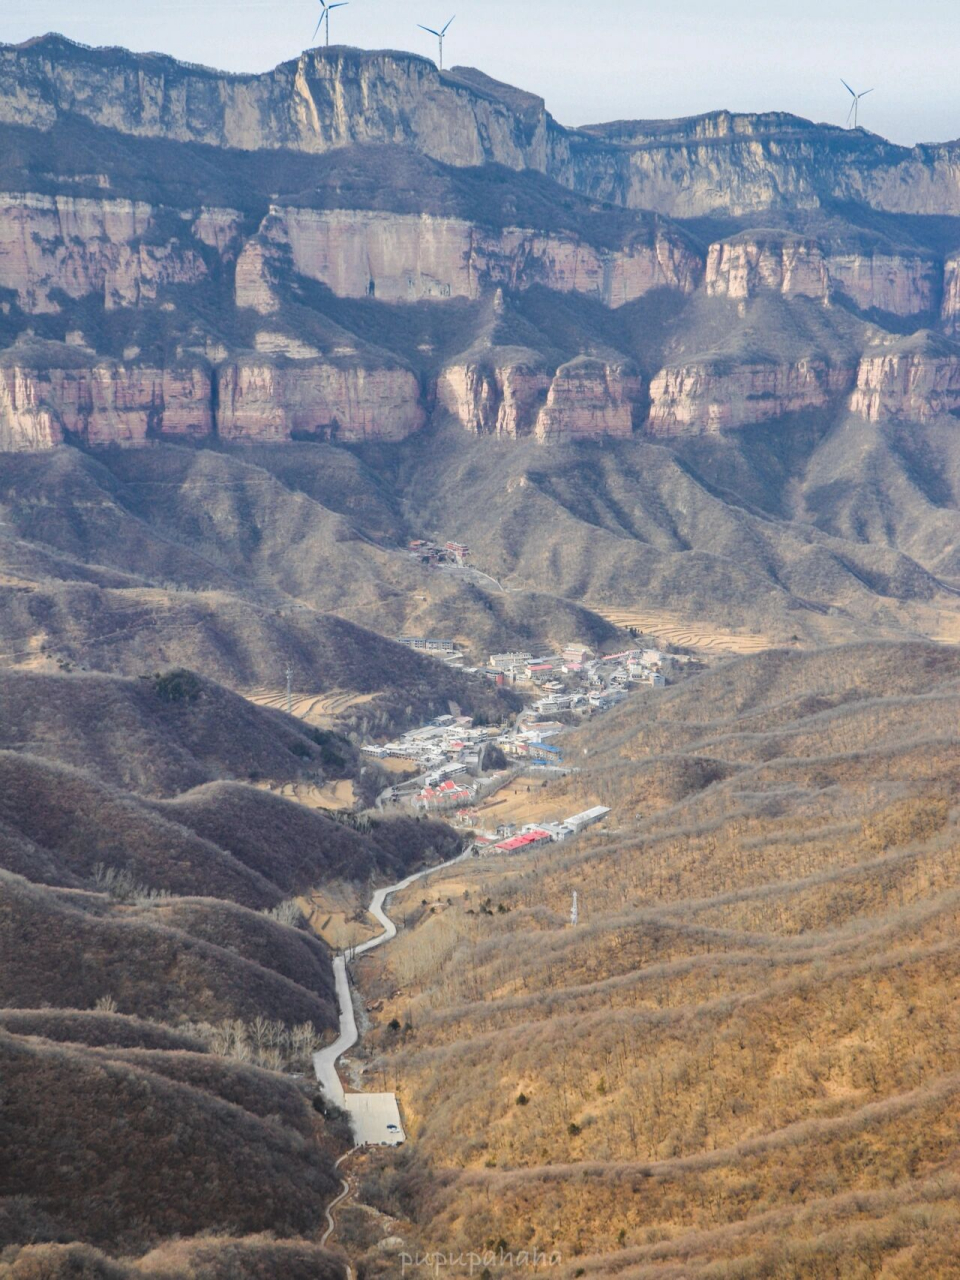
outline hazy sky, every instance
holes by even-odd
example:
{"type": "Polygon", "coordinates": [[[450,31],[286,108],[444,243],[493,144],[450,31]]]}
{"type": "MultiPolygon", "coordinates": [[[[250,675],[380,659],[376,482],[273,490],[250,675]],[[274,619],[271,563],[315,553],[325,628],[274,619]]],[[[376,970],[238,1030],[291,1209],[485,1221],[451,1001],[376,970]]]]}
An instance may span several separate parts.
{"type": "MultiPolygon", "coordinates": [[[[415,28],[418,21],[437,28],[457,12],[448,37],[447,64],[475,65],[493,76],[541,94],[562,124],[687,115],[719,108],[790,111],[817,120],[844,123],[849,100],[839,77],[859,89],[877,89],[862,105],[862,124],[898,142],[939,141],[960,137],[960,78],[956,71],[960,31],[960,8],[954,0],[792,0],[677,0],[591,0],[354,0],[331,16],[331,39],[363,47],[407,49],[436,57],[435,41],[415,28]]],[[[13,0],[0,0],[0,40],[13,43],[52,29],[91,45],[121,44],[137,50],[160,50],[184,59],[234,70],[264,70],[310,46],[319,8],[317,0],[13,0]]]]}

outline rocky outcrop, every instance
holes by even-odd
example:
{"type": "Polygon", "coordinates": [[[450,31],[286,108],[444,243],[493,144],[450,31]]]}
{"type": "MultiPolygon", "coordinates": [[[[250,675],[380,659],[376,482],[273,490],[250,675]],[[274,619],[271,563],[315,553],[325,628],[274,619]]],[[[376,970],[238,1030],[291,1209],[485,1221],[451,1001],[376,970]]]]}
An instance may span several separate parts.
{"type": "Polygon", "coordinates": [[[856,384],[849,403],[850,411],[872,422],[886,419],[904,419],[921,423],[943,415],[960,416],[960,349],[953,348],[931,334],[922,334],[894,349],[865,354],[859,365],[856,384]]]}
{"type": "Polygon", "coordinates": [[[406,144],[450,165],[470,166],[492,161],[514,169],[546,169],[551,123],[541,100],[482,77],[483,84],[440,73],[430,60],[410,54],[338,48],[311,50],[263,75],[230,75],[154,54],[136,55],[120,49],[93,50],[53,35],[18,46],[0,46],[0,122],[49,128],[63,117],[78,116],[104,128],[144,138],[163,138],[250,151],[287,149],[313,153],[364,143],[406,144]]]}
{"type": "Polygon", "coordinates": [[[244,221],[243,214],[233,209],[211,208],[202,208],[192,223],[191,230],[194,237],[199,241],[215,250],[221,259],[226,260],[236,257],[242,244],[244,221]]]}
{"type": "Polygon", "coordinates": [[[941,309],[941,322],[947,333],[955,335],[960,334],[960,254],[953,254],[947,258],[944,267],[944,276],[941,309]]]}
{"type": "Polygon", "coordinates": [[[237,260],[235,274],[235,301],[238,308],[253,310],[262,315],[270,315],[281,307],[281,297],[279,289],[281,270],[280,256],[275,247],[255,237],[245,244],[237,260]]]}
{"type": "Polygon", "coordinates": [[[445,370],[438,382],[438,401],[470,432],[514,438],[532,436],[544,443],[631,435],[642,389],[640,378],[627,362],[611,362],[582,356],[560,367],[552,377],[538,353],[519,350],[502,350],[490,352],[483,357],[456,364],[445,370]]]}
{"type": "Polygon", "coordinates": [[[347,441],[373,440],[400,441],[422,427],[425,420],[417,378],[404,368],[364,368],[354,364],[338,364],[321,361],[280,361],[251,357],[222,365],[217,372],[217,429],[221,439],[250,442],[282,441],[295,437],[347,441]]]}
{"type": "Polygon", "coordinates": [[[820,358],[813,357],[790,364],[746,363],[723,366],[707,363],[664,369],[653,378],[650,387],[650,410],[647,428],[651,434],[659,436],[700,435],[739,428],[805,410],[823,409],[837,402],[853,385],[855,370],[833,366],[820,358]]]}
{"type": "Polygon", "coordinates": [[[584,294],[614,308],[625,305],[660,287],[691,293],[703,273],[700,259],[675,232],[652,219],[642,223],[620,248],[597,248],[570,234],[548,234],[510,226],[500,232],[462,219],[356,210],[319,210],[274,207],[256,237],[243,250],[237,271],[237,301],[264,313],[278,306],[276,284],[286,268],[323,284],[339,297],[373,297],[386,302],[416,302],[425,300],[476,299],[484,289],[500,286],[519,291],[538,285],[559,292],[584,294]]]}
{"type": "Polygon", "coordinates": [[[123,364],[90,356],[89,363],[75,353],[73,359],[66,355],[56,362],[56,352],[26,353],[21,356],[8,353],[0,369],[0,450],[16,452],[50,448],[70,440],[92,446],[109,444],[140,445],[155,437],[202,438],[213,434],[213,418],[210,372],[200,365],[161,369],[123,364]]]}
{"type": "Polygon", "coordinates": [[[490,163],[537,171],[592,198],[684,218],[723,213],[735,216],[772,208],[814,208],[833,201],[861,202],[889,212],[960,215],[960,149],[954,144],[902,148],[865,132],[815,124],[783,113],[737,114],[723,111],[679,121],[621,122],[574,131],[558,127],[539,98],[464,68],[441,73],[430,60],[409,54],[337,48],[311,50],[263,75],[230,75],[156,55],[89,49],[52,35],[18,46],[0,46],[0,122],[50,130],[59,120],[77,117],[119,133],[246,150],[292,150],[314,154],[370,142],[408,147],[449,165],[469,167],[490,163]]]}
{"type": "Polygon", "coordinates": [[[784,113],[742,114],[721,111],[677,121],[620,122],[583,129],[591,142],[553,155],[549,175],[576,189],[628,207],[652,209],[671,217],[695,217],[721,213],[738,216],[779,208],[812,209],[837,201],[861,203],[892,213],[960,215],[960,148],[955,144],[902,148],[866,132],[818,124],[784,113]]]}
{"type": "Polygon", "coordinates": [[[905,317],[935,313],[940,304],[941,268],[930,256],[871,252],[827,250],[814,239],[790,236],[766,241],[745,235],[709,246],[704,284],[709,295],[744,300],[766,291],[776,292],[787,298],[806,297],[826,302],[841,295],[863,311],[875,310],[905,317]]]}
{"type": "MultiPolygon", "coordinates": [[[[90,352],[58,344],[37,342],[5,353],[0,369],[0,452],[34,451],[73,442],[93,447],[114,444],[137,446],[162,438],[203,439],[217,434],[228,440],[259,442],[303,438],[344,440],[401,440],[422,426],[425,419],[417,378],[406,368],[365,368],[351,360],[291,359],[261,355],[228,361],[215,370],[202,359],[165,368],[99,358],[90,352]]],[[[263,335],[274,349],[276,335],[263,335]]]]}
{"type": "Polygon", "coordinates": [[[438,402],[468,430],[476,434],[491,434],[514,439],[533,434],[540,410],[543,406],[552,381],[542,356],[533,351],[503,350],[491,352],[482,359],[469,360],[449,366],[438,380],[438,402]]]}
{"type": "Polygon", "coordinates": [[[581,357],[559,368],[552,382],[546,402],[537,419],[535,434],[540,441],[553,443],[603,437],[626,437],[632,433],[634,414],[641,392],[641,380],[629,365],[613,364],[587,357],[581,357]]]}
{"type": "Polygon", "coordinates": [[[0,194],[0,287],[15,292],[21,309],[30,313],[56,313],[61,309],[57,294],[75,300],[92,295],[101,297],[107,309],[136,306],[156,300],[159,288],[171,284],[197,284],[207,275],[207,268],[199,252],[175,239],[163,244],[145,243],[142,237],[153,228],[154,210],[147,204],[125,200],[96,200],[57,196],[0,194]]]}

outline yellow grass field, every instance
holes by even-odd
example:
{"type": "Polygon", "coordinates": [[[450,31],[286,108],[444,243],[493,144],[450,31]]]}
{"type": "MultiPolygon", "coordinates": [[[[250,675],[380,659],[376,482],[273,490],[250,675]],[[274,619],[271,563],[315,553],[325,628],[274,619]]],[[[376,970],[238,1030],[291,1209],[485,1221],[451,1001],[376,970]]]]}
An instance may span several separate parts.
{"type": "Polygon", "coordinates": [[[348,810],[353,808],[358,801],[352,780],[333,780],[321,786],[303,782],[286,783],[278,786],[267,783],[256,783],[259,788],[268,790],[286,799],[291,800],[308,808],[330,811],[348,810]]]}

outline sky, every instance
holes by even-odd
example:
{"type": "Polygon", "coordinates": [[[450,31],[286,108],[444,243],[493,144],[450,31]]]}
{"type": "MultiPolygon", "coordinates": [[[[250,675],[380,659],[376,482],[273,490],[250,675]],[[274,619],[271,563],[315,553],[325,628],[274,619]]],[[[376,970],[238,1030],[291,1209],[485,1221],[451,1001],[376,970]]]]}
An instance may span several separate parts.
{"type": "MultiPolygon", "coordinates": [[[[850,100],[840,78],[859,90],[874,89],[861,105],[861,125],[899,143],[960,138],[960,79],[955,69],[960,41],[960,9],[955,0],[790,0],[658,0],[446,0],[353,0],[331,16],[331,41],[363,47],[405,49],[436,58],[436,40],[416,28],[418,21],[437,29],[456,13],[447,38],[446,64],[476,66],[492,76],[542,95],[554,116],[566,126],[620,119],[671,118],[725,108],[740,111],[784,110],[819,121],[844,124],[850,100]]],[[[0,42],[15,43],[52,30],[84,43],[161,51],[183,59],[235,71],[264,71],[310,47],[320,6],[315,0],[69,0],[0,0],[0,42]]]]}

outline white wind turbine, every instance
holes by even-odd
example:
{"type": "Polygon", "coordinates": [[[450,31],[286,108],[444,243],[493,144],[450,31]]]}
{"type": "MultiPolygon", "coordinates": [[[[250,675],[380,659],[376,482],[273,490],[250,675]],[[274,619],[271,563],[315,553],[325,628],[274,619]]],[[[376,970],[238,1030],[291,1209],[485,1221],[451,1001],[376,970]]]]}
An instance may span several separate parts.
{"type": "Polygon", "coordinates": [[[858,113],[859,103],[861,99],[874,91],[873,89],[857,94],[841,77],[841,82],[851,95],[853,99],[847,119],[847,127],[851,127],[851,120],[853,129],[858,127],[858,113]]]}
{"type": "Polygon", "coordinates": [[[456,15],[455,14],[439,32],[422,24],[417,24],[419,28],[437,37],[439,42],[439,68],[442,72],[443,66],[443,46],[445,34],[454,20],[456,15]]]}
{"type": "Polygon", "coordinates": [[[351,0],[338,0],[338,2],[329,4],[324,0],[318,0],[321,6],[322,12],[315,31],[313,39],[315,40],[321,26],[325,24],[325,42],[327,47],[329,47],[330,41],[329,19],[331,10],[341,7],[345,7],[351,0]]]}

